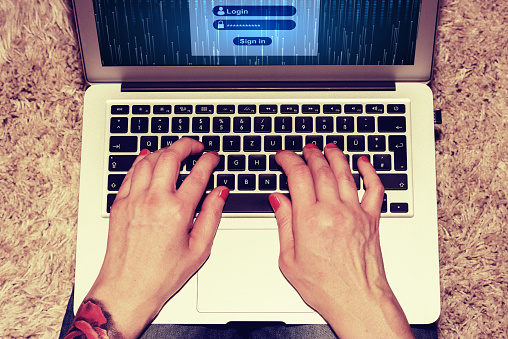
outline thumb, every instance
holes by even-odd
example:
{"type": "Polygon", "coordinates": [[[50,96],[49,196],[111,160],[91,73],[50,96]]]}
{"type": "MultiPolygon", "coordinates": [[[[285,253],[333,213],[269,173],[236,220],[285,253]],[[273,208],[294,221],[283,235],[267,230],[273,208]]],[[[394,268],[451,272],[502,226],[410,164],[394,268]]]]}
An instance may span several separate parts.
{"type": "Polygon", "coordinates": [[[292,205],[290,199],[282,193],[274,193],[269,196],[269,201],[274,211],[278,226],[280,247],[280,259],[285,261],[285,260],[294,258],[294,241],[292,219],[292,205]]]}

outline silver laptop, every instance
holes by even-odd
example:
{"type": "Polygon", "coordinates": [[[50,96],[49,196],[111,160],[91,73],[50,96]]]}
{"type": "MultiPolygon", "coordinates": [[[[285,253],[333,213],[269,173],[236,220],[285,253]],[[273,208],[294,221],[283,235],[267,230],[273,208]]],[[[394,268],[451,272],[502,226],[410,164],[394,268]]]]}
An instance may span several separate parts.
{"type": "MultiPolygon", "coordinates": [[[[232,321],[280,321],[290,324],[324,323],[323,318],[308,308],[278,270],[279,248],[276,221],[267,199],[270,193],[276,191],[289,194],[285,176],[274,160],[275,152],[283,148],[300,152],[304,145],[312,142],[321,148],[333,141],[348,155],[360,198],[365,190],[355,164],[359,156],[367,155],[378,172],[386,190],[380,229],[382,250],[389,282],[411,323],[432,323],[440,316],[440,302],[432,92],[427,85],[431,75],[438,0],[381,0],[361,1],[339,0],[201,0],[73,0],[86,78],[90,85],[85,95],[76,266],[76,309],[98,275],[106,249],[109,210],[124,176],[141,149],[157,150],[186,135],[202,141],[206,150],[218,151],[222,160],[210,180],[208,189],[226,184],[231,190],[210,257],[202,268],[162,310],[154,323],[226,323],[232,321]]],[[[191,157],[183,165],[180,180],[184,180],[196,159],[191,157]]]]}

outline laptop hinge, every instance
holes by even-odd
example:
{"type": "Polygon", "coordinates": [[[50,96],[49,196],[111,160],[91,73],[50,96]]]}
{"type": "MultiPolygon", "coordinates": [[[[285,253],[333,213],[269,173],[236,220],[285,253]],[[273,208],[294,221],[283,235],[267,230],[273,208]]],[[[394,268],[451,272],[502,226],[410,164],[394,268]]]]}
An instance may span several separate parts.
{"type": "Polygon", "coordinates": [[[203,91],[201,92],[212,91],[370,91],[374,90],[381,91],[395,91],[395,82],[332,82],[299,82],[281,81],[279,82],[147,82],[130,82],[122,83],[121,91],[126,92],[162,92],[167,91],[172,92],[203,91]]]}

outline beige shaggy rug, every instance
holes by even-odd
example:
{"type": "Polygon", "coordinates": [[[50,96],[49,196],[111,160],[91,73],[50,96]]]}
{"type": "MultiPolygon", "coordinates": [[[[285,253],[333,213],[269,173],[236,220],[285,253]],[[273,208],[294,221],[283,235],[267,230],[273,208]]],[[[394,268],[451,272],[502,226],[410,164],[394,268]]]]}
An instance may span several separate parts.
{"type": "MultiPolygon", "coordinates": [[[[70,0],[0,0],[0,338],[53,338],[57,336],[74,279],[74,270],[83,94],[85,90],[70,0]]],[[[506,338],[508,331],[508,239],[507,235],[508,147],[507,139],[508,103],[508,2],[504,0],[461,1],[457,0],[442,0],[433,80],[431,84],[435,99],[435,107],[442,109],[444,123],[436,128],[436,152],[438,181],[440,254],[442,294],[442,312],[438,324],[440,336],[444,338],[506,338]]]]}

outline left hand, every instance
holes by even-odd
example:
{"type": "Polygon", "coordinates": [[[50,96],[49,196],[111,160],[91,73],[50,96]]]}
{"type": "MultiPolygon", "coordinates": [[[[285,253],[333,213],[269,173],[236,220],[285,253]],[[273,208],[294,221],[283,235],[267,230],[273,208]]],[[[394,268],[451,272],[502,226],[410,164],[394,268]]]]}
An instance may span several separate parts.
{"type": "Polygon", "coordinates": [[[203,152],[203,144],[192,139],[182,138],[168,148],[159,150],[151,154],[141,154],[128,172],[111,209],[107,249],[104,262],[97,279],[85,300],[92,298],[100,301],[112,316],[117,330],[125,337],[134,337],[140,334],[143,329],[158,313],[167,300],[172,297],[203,264],[209,256],[213,240],[222,214],[222,210],[229,191],[224,187],[216,187],[205,199],[200,213],[194,222],[195,210],[204,192],[212,171],[219,162],[219,158],[215,152],[204,153],[199,159],[189,175],[177,191],[176,186],[181,162],[190,155],[203,152]]]}

